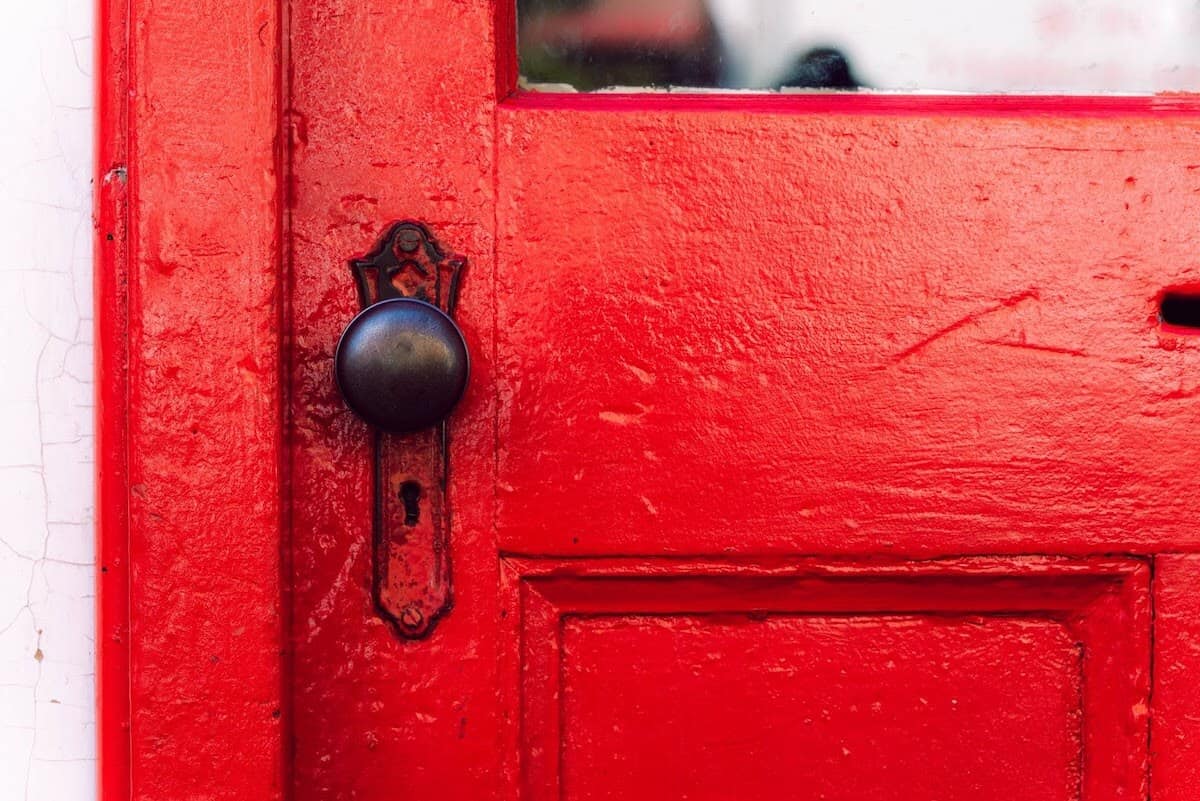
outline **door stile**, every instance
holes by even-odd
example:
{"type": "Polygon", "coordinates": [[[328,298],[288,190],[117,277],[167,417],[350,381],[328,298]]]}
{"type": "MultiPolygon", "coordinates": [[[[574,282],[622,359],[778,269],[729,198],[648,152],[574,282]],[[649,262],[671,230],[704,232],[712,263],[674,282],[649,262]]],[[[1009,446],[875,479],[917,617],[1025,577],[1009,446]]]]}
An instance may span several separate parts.
{"type": "Polygon", "coordinates": [[[96,269],[97,383],[99,792],[102,799],[279,798],[283,790],[281,561],[282,481],[280,281],[282,236],[280,198],[280,13],[276,0],[230,0],[176,7],[136,0],[103,0],[99,5],[96,269]]]}

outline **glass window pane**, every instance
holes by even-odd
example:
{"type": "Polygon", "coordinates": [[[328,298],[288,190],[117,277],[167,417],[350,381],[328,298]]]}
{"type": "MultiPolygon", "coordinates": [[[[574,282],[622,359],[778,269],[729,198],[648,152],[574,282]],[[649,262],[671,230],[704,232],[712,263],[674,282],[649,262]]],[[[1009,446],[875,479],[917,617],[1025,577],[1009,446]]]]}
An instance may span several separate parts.
{"type": "Polygon", "coordinates": [[[620,88],[698,88],[772,90],[852,90],[1038,93],[1141,93],[1200,90],[1200,2],[1193,0],[782,0],[517,0],[519,61],[523,83],[543,91],[591,91],[620,88]]]}

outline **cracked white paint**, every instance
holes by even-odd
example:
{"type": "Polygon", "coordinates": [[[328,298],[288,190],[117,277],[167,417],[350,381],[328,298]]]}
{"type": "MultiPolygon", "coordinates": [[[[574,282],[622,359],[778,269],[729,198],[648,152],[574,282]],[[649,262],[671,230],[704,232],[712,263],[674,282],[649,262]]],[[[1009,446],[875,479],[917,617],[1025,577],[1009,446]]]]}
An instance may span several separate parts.
{"type": "Polygon", "coordinates": [[[92,150],[92,0],[42,0],[7,3],[0,33],[0,217],[0,801],[88,801],[95,798],[94,625],[92,310],[90,240],[90,181],[92,150]]]}

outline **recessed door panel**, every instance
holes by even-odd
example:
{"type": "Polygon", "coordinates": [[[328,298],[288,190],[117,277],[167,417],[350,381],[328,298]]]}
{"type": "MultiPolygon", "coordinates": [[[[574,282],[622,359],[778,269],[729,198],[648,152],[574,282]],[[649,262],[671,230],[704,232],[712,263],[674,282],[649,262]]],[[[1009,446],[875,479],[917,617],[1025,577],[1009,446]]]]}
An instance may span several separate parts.
{"type": "Polygon", "coordinates": [[[787,560],[772,564],[606,561],[509,560],[509,611],[519,620],[509,664],[510,700],[520,700],[520,725],[510,772],[522,799],[755,799],[962,798],[1046,799],[1119,798],[1144,788],[1149,676],[1149,587],[1146,566],[1133,561],[985,560],[864,565],[787,560]]]}
{"type": "Polygon", "coordinates": [[[1023,801],[1067,801],[1078,797],[1082,749],[1081,648],[1061,621],[1001,617],[725,615],[717,614],[566,618],[562,632],[563,797],[567,799],[812,799],[951,799],[975,792],[1023,801]]]}

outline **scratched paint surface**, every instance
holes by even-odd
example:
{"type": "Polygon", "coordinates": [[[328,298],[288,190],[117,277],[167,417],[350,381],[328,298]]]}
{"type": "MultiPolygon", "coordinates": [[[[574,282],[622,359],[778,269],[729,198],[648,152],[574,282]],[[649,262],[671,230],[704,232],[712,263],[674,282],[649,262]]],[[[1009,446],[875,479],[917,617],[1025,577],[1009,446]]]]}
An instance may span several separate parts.
{"type": "Polygon", "coordinates": [[[1168,548],[1198,544],[1200,452],[1186,433],[1200,428],[1200,340],[1159,330],[1156,298],[1165,287],[1200,280],[1200,227],[1177,222],[1200,217],[1199,123],[1192,116],[1122,117],[809,113],[771,101],[748,110],[700,101],[701,111],[666,99],[599,100],[581,109],[559,96],[501,105],[498,138],[498,369],[505,405],[499,422],[499,534],[502,548],[526,553],[977,552],[1168,548]]]}
{"type": "Polygon", "coordinates": [[[92,3],[87,0],[52,0],[8,7],[0,34],[0,69],[11,78],[0,84],[0,103],[8,110],[0,127],[0,301],[0,798],[4,801],[87,801],[95,796],[93,659],[92,336],[90,231],[92,3]]]}

